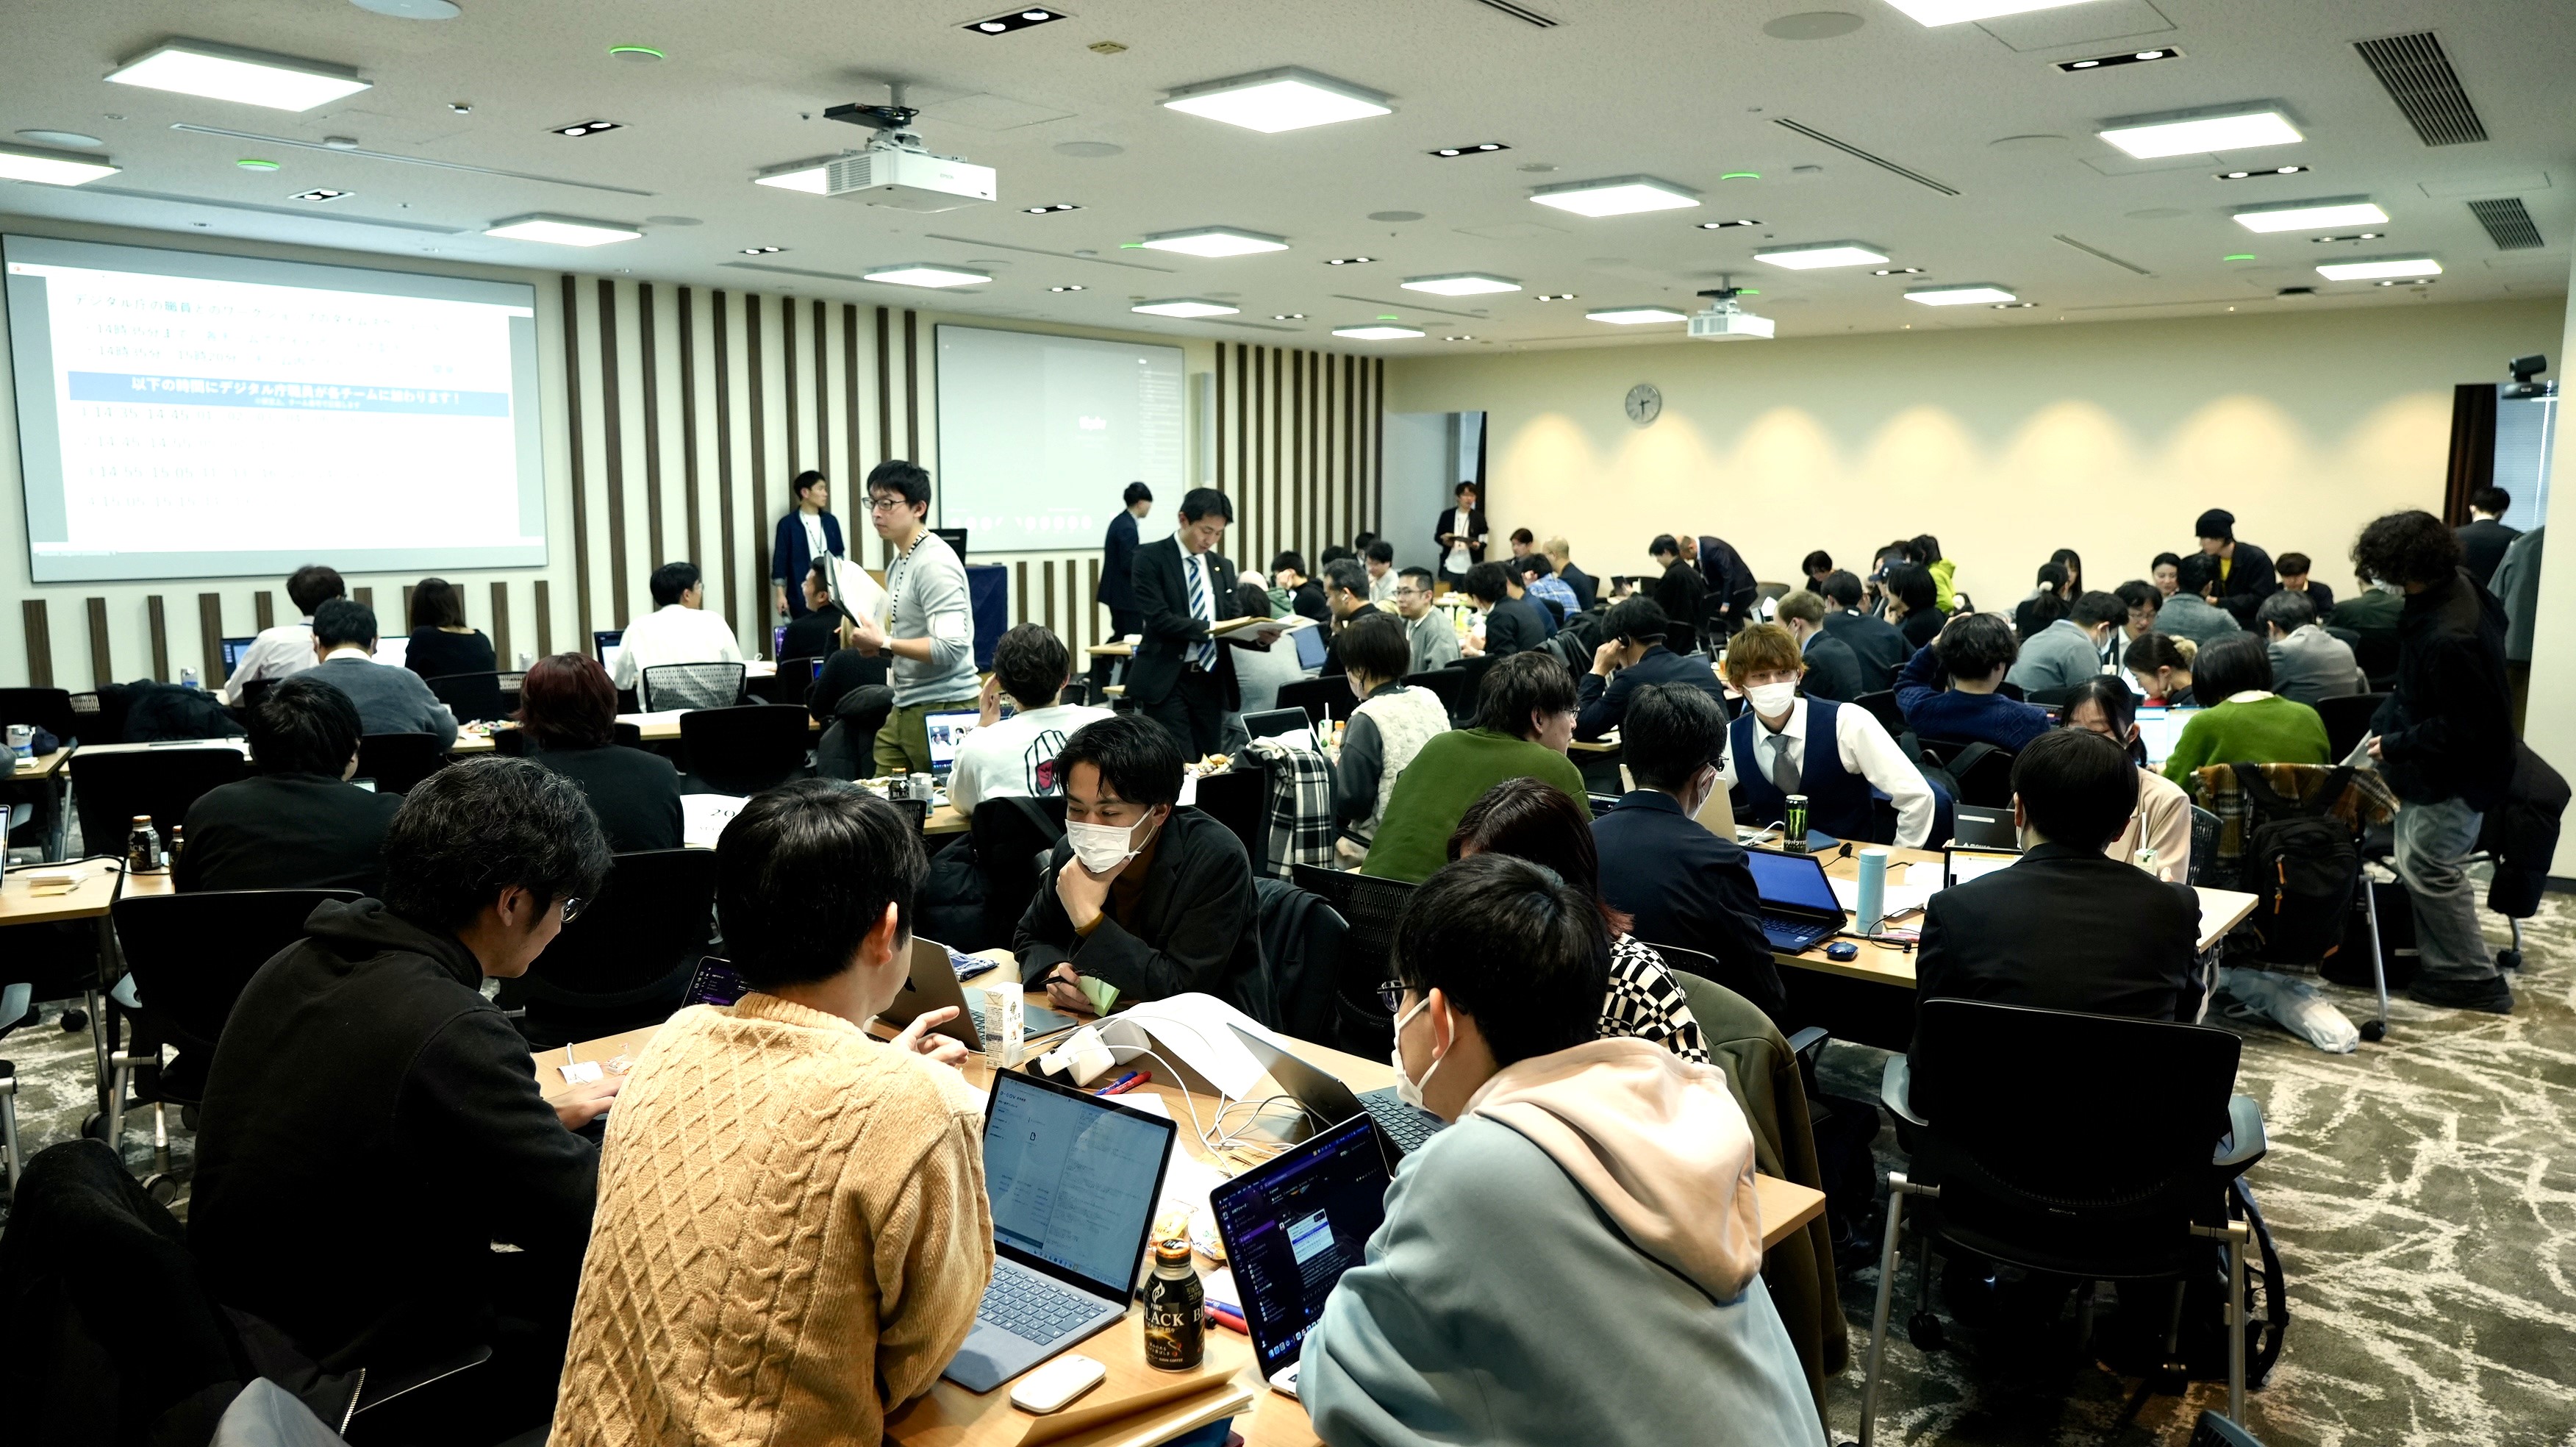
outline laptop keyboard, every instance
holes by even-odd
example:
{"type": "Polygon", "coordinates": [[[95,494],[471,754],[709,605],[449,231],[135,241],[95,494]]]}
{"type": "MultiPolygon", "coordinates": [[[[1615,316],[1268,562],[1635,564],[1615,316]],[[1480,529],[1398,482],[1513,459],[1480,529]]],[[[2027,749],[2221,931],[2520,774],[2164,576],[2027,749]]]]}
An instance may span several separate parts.
{"type": "Polygon", "coordinates": [[[1819,937],[1826,932],[1819,921],[1785,916],[1765,915],[1760,918],[1760,926],[1768,937],[1783,940],[1803,939],[1812,936],[1819,937]]]}
{"type": "Polygon", "coordinates": [[[1040,1345],[1052,1342],[1102,1310],[1099,1304],[1040,1275],[999,1264],[978,1309],[978,1320],[1040,1345]]]}
{"type": "Polygon", "coordinates": [[[1391,1088],[1362,1093],[1358,1098],[1376,1125],[1406,1154],[1418,1149],[1446,1124],[1438,1115],[1406,1105],[1391,1088]]]}

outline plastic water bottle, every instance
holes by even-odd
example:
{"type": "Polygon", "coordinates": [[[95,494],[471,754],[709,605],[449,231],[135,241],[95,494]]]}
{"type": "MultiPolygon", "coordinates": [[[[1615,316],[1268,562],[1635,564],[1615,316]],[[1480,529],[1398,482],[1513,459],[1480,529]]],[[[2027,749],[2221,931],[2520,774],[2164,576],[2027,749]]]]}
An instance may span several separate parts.
{"type": "Polygon", "coordinates": [[[181,686],[190,689],[197,689],[201,687],[196,668],[183,666],[181,673],[181,686]]]}
{"type": "Polygon", "coordinates": [[[1884,917],[1884,891],[1889,853],[1884,849],[1863,849],[1857,856],[1857,899],[1858,931],[1866,936],[1879,933],[1884,917]]]}

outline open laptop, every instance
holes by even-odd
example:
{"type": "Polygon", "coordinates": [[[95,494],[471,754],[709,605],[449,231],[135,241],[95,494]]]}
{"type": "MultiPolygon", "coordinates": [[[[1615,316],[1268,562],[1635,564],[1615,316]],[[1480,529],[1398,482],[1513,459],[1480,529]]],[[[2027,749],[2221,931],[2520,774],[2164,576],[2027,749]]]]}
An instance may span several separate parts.
{"type": "Polygon", "coordinates": [[[1758,848],[1745,850],[1763,911],[1759,924],[1771,948],[1780,953],[1802,953],[1831,938],[1844,927],[1847,917],[1832,889],[1820,859],[1813,854],[1794,854],[1758,848]]]}
{"type": "Polygon", "coordinates": [[[1953,806],[1954,825],[1953,838],[1959,845],[2009,849],[2018,847],[2018,834],[2010,806],[1989,806],[1960,803],[1953,806]]]}
{"type": "Polygon", "coordinates": [[[1214,1189],[1210,1204],[1235,1280],[1261,1374],[1277,1389],[1295,1397],[1301,1346],[1343,1273],[1363,1260],[1366,1243],[1382,1223],[1390,1176],[1367,1121],[1349,1121],[1313,1137],[1214,1189]]]}
{"type": "Polygon", "coordinates": [[[927,714],[924,718],[928,741],[932,775],[944,784],[952,772],[959,748],[976,727],[981,716],[979,711],[966,710],[927,714]]]}
{"type": "Polygon", "coordinates": [[[2201,709],[2195,707],[2143,708],[2137,711],[2135,718],[2140,740],[2147,752],[2149,767],[2160,769],[2171,755],[2182,730],[2201,709]]]}
{"type": "Polygon", "coordinates": [[[1174,1121],[1013,1070],[994,1074],[982,1142],[997,1261],[972,1331],[943,1375],[974,1392],[986,1392],[1125,1317],[1177,1131],[1174,1121]]]}
{"type": "Polygon", "coordinates": [[[1334,1075],[1240,1028],[1228,1025],[1277,1085],[1297,1100],[1317,1128],[1336,1126],[1363,1115],[1376,1126],[1386,1142],[1388,1165],[1417,1149],[1447,1124],[1439,1116],[1404,1103],[1391,1086],[1357,1095],[1334,1075]]]}
{"type": "Polygon", "coordinates": [[[246,654],[256,641],[255,637],[226,638],[220,639],[220,650],[224,665],[226,679],[232,677],[239,669],[246,654]]]}
{"type": "Polygon", "coordinates": [[[1328,648],[1328,641],[1325,628],[1319,626],[1294,630],[1290,636],[1294,639],[1300,668],[1306,670],[1320,669],[1325,661],[1328,648]]]}
{"type": "MultiPolygon", "coordinates": [[[[925,1012],[947,1006],[958,1007],[959,1015],[933,1030],[964,1043],[971,1052],[984,1049],[974,1010],[967,1002],[956,962],[960,957],[942,943],[915,936],[906,982],[894,1001],[876,1017],[900,1029],[925,1012]]],[[[1077,1025],[1075,1018],[1042,1004],[1043,991],[1023,1003],[1024,1039],[1035,1039],[1077,1025]]]]}
{"type": "Polygon", "coordinates": [[[622,651],[623,629],[594,630],[593,634],[595,655],[604,669],[614,676],[618,657],[622,651]]]}
{"type": "Polygon", "coordinates": [[[1274,738],[1286,744],[1309,748],[1315,745],[1313,718],[1302,708],[1285,708],[1249,713],[1241,717],[1250,739],[1274,738]]]}
{"type": "Polygon", "coordinates": [[[2022,856],[2019,849],[1953,845],[1943,848],[1943,888],[1953,887],[2011,866],[2019,861],[2022,856]]]}

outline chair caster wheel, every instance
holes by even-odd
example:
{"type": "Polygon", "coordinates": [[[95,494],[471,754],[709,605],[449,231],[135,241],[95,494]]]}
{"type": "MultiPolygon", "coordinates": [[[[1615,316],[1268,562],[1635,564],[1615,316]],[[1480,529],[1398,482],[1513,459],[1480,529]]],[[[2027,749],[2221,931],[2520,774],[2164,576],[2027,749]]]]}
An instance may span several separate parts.
{"type": "Polygon", "coordinates": [[[2498,952],[2496,958],[2500,969],[2518,971],[2522,969],[2522,952],[2518,949],[2506,949],[2498,952]]]}
{"type": "Polygon", "coordinates": [[[2387,1033],[2387,1025],[2385,1021],[2374,1019],[2361,1023],[2359,1033],[2362,1040],[2375,1043],[2383,1039],[2387,1033]]]}
{"type": "Polygon", "coordinates": [[[166,1207],[175,1201],[179,1192],[179,1182],[173,1175],[166,1173],[155,1173],[143,1179],[141,1184],[152,1200],[166,1207]]]}
{"type": "Polygon", "coordinates": [[[78,1033],[87,1029],[90,1022],[84,1009],[72,1009],[64,1012],[60,1019],[61,1028],[67,1033],[78,1033]]]}
{"type": "Polygon", "coordinates": [[[1927,1353],[1941,1351],[1945,1345],[1945,1332],[1940,1319],[1928,1312],[1918,1312],[1909,1317],[1907,1328],[1909,1339],[1916,1348],[1927,1353]]]}

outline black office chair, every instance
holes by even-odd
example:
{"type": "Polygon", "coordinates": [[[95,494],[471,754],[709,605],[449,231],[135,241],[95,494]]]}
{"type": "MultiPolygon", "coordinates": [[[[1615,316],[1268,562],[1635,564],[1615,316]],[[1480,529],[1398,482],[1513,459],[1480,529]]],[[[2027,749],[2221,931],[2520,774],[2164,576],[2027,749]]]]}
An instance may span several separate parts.
{"type": "Polygon", "coordinates": [[[638,693],[642,711],[655,712],[684,709],[717,709],[733,707],[743,698],[747,669],[742,663],[703,662],[656,666],[642,670],[638,693]]]}
{"type": "Polygon", "coordinates": [[[679,725],[685,769],[714,793],[752,795],[799,776],[805,770],[810,723],[804,708],[775,705],[748,705],[695,710],[681,715],[679,725]]]}
{"type": "Polygon", "coordinates": [[[153,1105],[156,1153],[161,1167],[144,1183],[163,1200],[174,1194],[176,1177],[167,1166],[167,1105],[181,1106],[183,1124],[193,1128],[216,1043],[242,990],[266,962],[304,937],[306,919],[325,901],[355,902],[361,895],[351,890],[253,890],[121,897],[110,912],[119,946],[131,976],[128,1006],[116,1005],[135,1026],[128,1048],[118,1055],[105,1139],[121,1149],[124,1111],[131,1087],[135,1101],[153,1105]],[[164,1064],[164,1046],[176,1053],[164,1064]]]}
{"type": "Polygon", "coordinates": [[[717,860],[712,850],[682,849],[618,854],[599,891],[561,931],[521,978],[505,981],[497,999],[535,1050],[616,1034],[659,1023],[680,1007],[690,980],[711,939],[717,860]]]}
{"type": "Polygon", "coordinates": [[[1347,924],[1336,979],[1332,1044],[1338,1049],[1369,1059],[1381,1058],[1394,1048],[1393,1021],[1379,997],[1379,988],[1391,977],[1394,929],[1415,887],[1410,883],[1309,866],[1292,866],[1292,883],[1323,898],[1347,924]]]}
{"type": "Polygon", "coordinates": [[[2247,1346],[2243,1319],[2249,1227],[2234,1215],[2233,1184],[2266,1150],[2261,1110],[2251,1098],[2232,1094],[2242,1042],[2220,1028],[1951,999],[1929,999],[1918,1004],[1913,1069],[1902,1053],[1887,1060],[1880,1098],[1895,1115],[1910,1169],[1888,1173],[1890,1189],[1861,1411],[1860,1443],[1870,1443],[1893,1288],[1908,1225],[1917,1250],[1918,1299],[1908,1333],[1922,1351],[1940,1350],[1945,1333],[1928,1308],[1933,1256],[1953,1251],[2084,1281],[2087,1328],[2091,1283],[2172,1281],[2176,1299],[2165,1355],[2177,1352],[2184,1278],[2207,1268],[2210,1241],[2225,1242],[2228,1264],[2229,1417],[2242,1421],[2247,1346]]]}
{"type": "MultiPolygon", "coordinates": [[[[16,1082],[13,1062],[0,1059],[0,1149],[4,1149],[8,1185],[14,1197],[22,1165],[15,1106],[16,1082]]],[[[32,1003],[33,987],[27,983],[15,983],[0,988],[0,1039],[40,1018],[32,1003]]]]}
{"type": "Polygon", "coordinates": [[[1849,702],[1851,706],[1858,707],[1868,712],[1881,723],[1892,739],[1900,735],[1906,730],[1906,723],[1892,688],[1863,693],[1849,702]]]}
{"type": "Polygon", "coordinates": [[[1987,742],[1923,738],[1918,740],[1926,761],[1945,769],[1957,783],[1956,801],[1979,806],[2009,807],[2013,800],[2011,776],[2016,754],[1987,742]]]}
{"type": "Polygon", "coordinates": [[[1269,771],[1246,755],[1225,773],[1207,775],[1198,779],[1195,808],[1226,826],[1241,842],[1256,875],[1270,873],[1268,857],[1269,835],[1265,814],[1269,793],[1269,771]]]}
{"type": "Polygon", "coordinates": [[[425,680],[434,695],[447,706],[459,722],[488,721],[507,718],[512,709],[504,700],[500,673],[496,671],[437,676],[425,680]]]}
{"type": "Polygon", "coordinates": [[[148,814],[166,842],[171,829],[184,822],[189,807],[205,792],[248,776],[248,762],[241,749],[219,741],[204,744],[115,753],[76,752],[67,763],[75,812],[88,853],[122,856],[134,817],[148,814]]]}
{"type": "Polygon", "coordinates": [[[2339,763],[2356,749],[2369,734],[2371,720],[2389,695],[2385,693],[2364,693],[2318,699],[2314,706],[2326,728],[2329,741],[2329,762],[2339,763]]]}
{"type": "Polygon", "coordinates": [[[981,942],[956,946],[963,952],[1010,947],[1018,922],[1045,883],[1043,871],[1051,850],[1064,836],[1065,801],[1060,795],[1048,797],[1004,797],[979,800],[969,817],[971,849],[985,889],[985,911],[981,942]]]}
{"type": "Polygon", "coordinates": [[[1321,1040],[1329,1033],[1334,1018],[1341,954],[1349,932],[1348,924],[1324,901],[1291,882],[1264,875],[1254,878],[1263,951],[1262,975],[1251,992],[1256,998],[1251,1012],[1265,1026],[1299,1039],[1321,1040]]]}
{"type": "Polygon", "coordinates": [[[1409,674],[1402,680],[1406,686],[1424,688],[1439,697],[1452,723],[1470,715],[1473,707],[1473,694],[1468,676],[1462,669],[1443,668],[1409,674]]]}
{"type": "Polygon", "coordinates": [[[31,725],[51,733],[61,742],[68,743],[78,738],[79,724],[69,691],[55,688],[18,687],[0,689],[0,726],[31,725]]]}
{"type": "Polygon", "coordinates": [[[1319,727],[1330,719],[1348,720],[1357,701],[1352,695],[1347,677],[1334,676],[1298,680],[1281,684],[1278,690],[1275,708],[1303,708],[1319,727]]]}
{"type": "MultiPolygon", "coordinates": [[[[281,680],[275,677],[250,680],[242,686],[238,708],[245,711],[256,707],[268,691],[281,680]]],[[[121,740],[121,727],[117,734],[121,740]]]]}
{"type": "Polygon", "coordinates": [[[446,764],[446,742],[433,733],[406,732],[361,735],[357,752],[357,770],[354,777],[372,780],[379,793],[403,794],[446,764]]]}
{"type": "Polygon", "coordinates": [[[2055,687],[2029,691],[2024,701],[2046,708],[2064,708],[2080,685],[2064,685],[2055,687]]]}
{"type": "Polygon", "coordinates": [[[882,684],[867,684],[848,689],[836,698],[815,749],[815,765],[818,776],[848,781],[875,776],[874,743],[893,708],[893,689],[882,684]]]}

